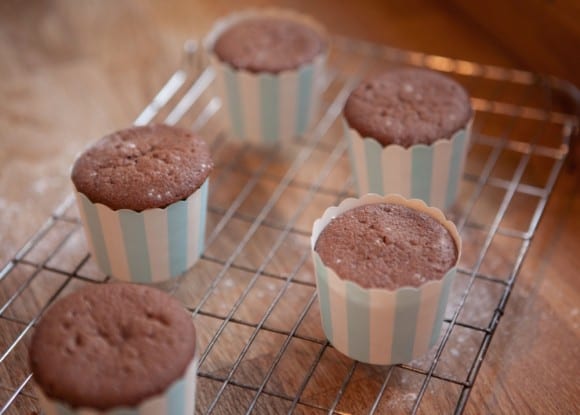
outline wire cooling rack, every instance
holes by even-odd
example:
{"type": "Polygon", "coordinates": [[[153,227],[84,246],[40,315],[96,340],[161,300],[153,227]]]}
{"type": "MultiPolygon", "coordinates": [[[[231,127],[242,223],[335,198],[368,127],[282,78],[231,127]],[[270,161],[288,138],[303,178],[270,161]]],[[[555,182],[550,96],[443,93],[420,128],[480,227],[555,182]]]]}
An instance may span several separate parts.
{"type": "MultiPolygon", "coordinates": [[[[197,412],[201,414],[276,413],[324,414],[403,413],[462,413],[547,202],[566,157],[570,138],[577,126],[578,90],[565,82],[524,72],[406,51],[336,37],[326,79],[323,106],[310,132],[286,147],[264,150],[226,137],[221,130],[220,101],[210,91],[213,73],[197,64],[194,43],[186,45],[186,63],[169,80],[138,118],[136,124],[155,122],[177,123],[198,130],[210,144],[217,165],[211,177],[206,249],[200,261],[184,276],[163,287],[173,293],[195,314],[201,352],[198,382],[197,412]],[[458,202],[448,213],[460,230],[465,248],[438,345],[423,358],[404,365],[381,367],[360,364],[343,356],[327,343],[321,328],[309,244],[311,223],[328,207],[353,194],[345,146],[338,117],[351,88],[363,77],[397,65],[423,66],[446,73],[461,82],[470,92],[476,113],[473,137],[458,202]]],[[[36,321],[53,301],[84,284],[107,282],[88,254],[72,197],[58,209],[0,272],[0,414],[30,414],[38,410],[26,358],[29,339],[36,321]]]]}

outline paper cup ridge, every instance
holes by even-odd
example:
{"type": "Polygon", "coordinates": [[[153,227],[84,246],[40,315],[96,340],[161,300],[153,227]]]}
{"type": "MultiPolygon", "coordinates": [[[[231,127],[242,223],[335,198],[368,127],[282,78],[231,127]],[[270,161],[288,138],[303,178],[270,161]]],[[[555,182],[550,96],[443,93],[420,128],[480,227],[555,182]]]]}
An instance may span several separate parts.
{"type": "Polygon", "coordinates": [[[351,128],[343,116],[342,120],[345,137],[348,143],[350,161],[358,194],[362,195],[367,193],[388,194],[395,193],[410,198],[422,199],[430,205],[443,209],[449,208],[456,200],[470,139],[472,120],[469,121],[465,128],[459,130],[449,138],[442,138],[430,145],[418,144],[407,148],[394,144],[383,146],[373,137],[362,137],[355,129],[351,128]]]}
{"type": "Polygon", "coordinates": [[[207,178],[202,186],[186,199],[174,203],[163,209],[148,209],[141,212],[125,209],[113,210],[103,204],[91,202],[84,194],[75,191],[78,206],[89,249],[101,270],[106,274],[121,280],[142,283],[151,283],[160,282],[179,275],[188,269],[197,261],[204,249],[205,225],[209,182],[207,178]]]}

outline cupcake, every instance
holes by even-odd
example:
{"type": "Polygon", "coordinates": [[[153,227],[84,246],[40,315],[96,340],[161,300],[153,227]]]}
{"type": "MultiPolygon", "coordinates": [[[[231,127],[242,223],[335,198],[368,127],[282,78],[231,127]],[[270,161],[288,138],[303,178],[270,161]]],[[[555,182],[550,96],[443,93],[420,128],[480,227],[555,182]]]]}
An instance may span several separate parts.
{"type": "Polygon", "coordinates": [[[321,83],[329,47],[326,31],[311,18],[289,10],[265,9],[261,10],[249,10],[233,14],[218,21],[204,40],[204,48],[210,64],[215,70],[216,93],[222,100],[230,134],[253,143],[272,144],[302,135],[307,129],[317,109],[322,91],[321,83]]]}
{"type": "Polygon", "coordinates": [[[404,198],[398,195],[384,195],[368,194],[359,199],[347,199],[338,206],[327,209],[321,218],[315,221],[311,240],[323,329],[328,339],[336,349],[353,359],[368,363],[386,365],[408,362],[426,353],[436,342],[440,333],[451,285],[454,280],[462,243],[453,222],[447,221],[439,209],[429,207],[421,200],[404,198]]]}
{"type": "Polygon", "coordinates": [[[472,114],[469,97],[464,88],[452,79],[431,70],[402,68],[389,71],[361,83],[349,96],[343,111],[345,137],[349,145],[349,154],[358,194],[374,193],[381,194],[397,193],[405,197],[422,199],[429,205],[444,209],[448,208],[455,202],[469,142],[472,114]]]}
{"type": "Polygon", "coordinates": [[[98,265],[105,274],[122,280],[145,283],[158,282],[181,274],[193,265],[203,251],[205,231],[205,220],[208,190],[208,177],[213,167],[207,144],[190,131],[165,125],[153,125],[128,128],[103,137],[79,156],[73,166],[71,177],[76,190],[76,197],[82,222],[90,250],[98,265]]]}
{"type": "Polygon", "coordinates": [[[92,286],[81,289],[55,303],[40,320],[32,337],[29,352],[29,361],[38,392],[40,405],[46,415],[79,414],[92,414],[189,415],[194,413],[197,363],[196,350],[196,334],[191,315],[174,299],[160,290],[147,286],[123,283],[92,286]]]}

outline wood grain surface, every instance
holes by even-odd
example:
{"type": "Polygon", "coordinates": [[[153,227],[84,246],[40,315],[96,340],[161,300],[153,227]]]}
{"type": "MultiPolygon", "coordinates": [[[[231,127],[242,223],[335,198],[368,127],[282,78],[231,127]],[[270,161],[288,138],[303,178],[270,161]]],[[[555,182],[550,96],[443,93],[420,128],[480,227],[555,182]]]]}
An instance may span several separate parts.
{"type": "MultiPolygon", "coordinates": [[[[202,36],[217,17],[246,6],[285,6],[309,13],[337,34],[434,54],[551,74],[580,84],[578,55],[580,14],[576,2],[508,1],[489,7],[458,0],[444,3],[427,0],[400,2],[371,1],[338,3],[329,1],[136,1],[7,1],[0,3],[0,267],[4,266],[70,193],[69,167],[76,153],[101,135],[130,124],[181,62],[183,41],[202,36]]],[[[331,191],[314,195],[297,218],[291,204],[308,197],[306,185],[330,158],[332,131],[312,154],[297,178],[265,218],[271,226],[261,227],[201,308],[197,321],[202,349],[223,329],[200,369],[208,376],[199,377],[198,408],[206,409],[271,303],[281,296],[244,356],[213,413],[242,414],[257,394],[243,385],[260,385],[280,349],[284,351],[255,406],[255,413],[285,413],[292,402],[279,397],[303,392],[294,413],[317,414],[332,406],[346,375],[352,376],[335,408],[336,413],[367,414],[386,376],[389,384],[378,406],[377,413],[408,413],[424,376],[405,369],[357,365],[325,344],[314,294],[312,265],[303,259],[312,220],[344,190],[349,170],[344,156],[322,185],[331,191]],[[294,229],[255,281],[253,272],[289,220],[295,220],[294,229]],[[219,327],[246,287],[249,291],[228,324],[219,327]],[[306,314],[294,337],[287,336],[302,311],[306,314]],[[309,381],[303,386],[304,373],[320,358],[309,381]],[[279,277],[295,273],[289,284],[279,277]]],[[[558,180],[467,403],[466,414],[572,414],[580,412],[580,257],[580,185],[578,171],[566,166],[558,180]]],[[[34,248],[0,282],[0,307],[11,297],[16,299],[0,311],[0,356],[5,354],[27,325],[53,299],[89,282],[104,280],[92,261],[82,262],[87,249],[72,207],[34,248]],[[67,277],[56,269],[80,275],[67,283],[67,277]],[[31,265],[44,262],[56,246],[58,250],[41,268],[31,265]]],[[[176,294],[190,308],[197,307],[224,263],[240,243],[255,218],[300,150],[291,147],[286,154],[275,155],[263,178],[207,250],[207,256],[186,276],[176,294]]],[[[208,126],[217,164],[214,180],[223,183],[222,190],[211,193],[208,233],[215,228],[264,155],[258,151],[245,152],[238,143],[215,141],[208,126]]],[[[465,380],[483,337],[456,325],[435,375],[465,380]]],[[[503,285],[478,278],[459,319],[471,325],[487,325],[503,291],[503,285]]],[[[496,236],[478,272],[508,278],[523,242],[504,234],[496,236]]],[[[0,408],[27,375],[26,350],[30,330],[0,363],[0,408]]],[[[430,382],[420,413],[450,413],[456,405],[461,386],[435,378],[430,382]]],[[[500,227],[525,232],[539,198],[517,193],[500,227]]],[[[506,190],[489,185],[474,207],[471,221],[489,225],[506,190]]],[[[486,230],[468,226],[462,235],[468,242],[461,266],[467,271],[474,265],[486,230]]],[[[505,150],[490,176],[510,182],[521,160],[521,152],[505,150]]],[[[551,163],[547,158],[533,157],[522,181],[543,188],[551,163]]],[[[483,169],[494,147],[482,143],[472,146],[466,172],[476,177],[483,169]]],[[[28,384],[6,413],[28,414],[37,409],[32,387],[28,384]]],[[[500,136],[504,120],[491,115],[482,132],[500,136]]],[[[481,83],[466,86],[474,94],[492,99],[492,86],[481,83]]],[[[527,140],[538,128],[521,126],[510,131],[514,139],[527,140]]],[[[453,295],[458,298],[469,278],[459,276],[453,295]]],[[[521,91],[515,88],[503,94],[517,105],[521,91]]],[[[542,134],[545,146],[558,146],[549,130],[542,134]]],[[[463,204],[475,185],[467,181],[462,188],[463,204]]],[[[424,370],[432,355],[412,364],[424,370]]]]}

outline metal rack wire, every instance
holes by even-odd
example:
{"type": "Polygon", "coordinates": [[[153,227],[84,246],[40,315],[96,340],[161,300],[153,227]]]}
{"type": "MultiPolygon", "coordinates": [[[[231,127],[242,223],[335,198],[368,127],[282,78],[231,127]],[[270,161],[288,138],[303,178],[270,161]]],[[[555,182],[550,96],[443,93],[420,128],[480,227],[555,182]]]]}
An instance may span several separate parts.
{"type": "MultiPolygon", "coordinates": [[[[211,182],[206,248],[201,260],[181,278],[163,287],[182,300],[196,317],[201,349],[197,413],[412,413],[462,413],[546,205],[566,157],[570,138],[577,127],[577,90],[561,81],[524,72],[402,50],[336,37],[327,78],[323,109],[309,133],[286,147],[265,150],[228,139],[220,130],[220,101],[211,94],[212,71],[195,65],[195,50],[188,44],[184,68],[177,70],[137,119],[136,124],[155,122],[179,123],[199,131],[209,142],[217,164],[211,182]],[[449,212],[462,234],[465,252],[439,343],[426,357],[405,365],[375,367],[348,360],[329,345],[321,330],[308,239],[311,223],[327,207],[352,194],[345,144],[341,139],[338,117],[345,99],[361,77],[395,65],[427,66],[456,78],[469,90],[476,113],[474,133],[458,204],[449,212]],[[371,399],[356,399],[362,388],[371,399]]],[[[83,284],[108,282],[108,278],[99,272],[87,252],[75,208],[69,198],[0,272],[0,329],[11,341],[0,345],[0,414],[30,414],[37,409],[26,360],[26,347],[34,324],[54,300],[83,284]]]]}

